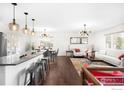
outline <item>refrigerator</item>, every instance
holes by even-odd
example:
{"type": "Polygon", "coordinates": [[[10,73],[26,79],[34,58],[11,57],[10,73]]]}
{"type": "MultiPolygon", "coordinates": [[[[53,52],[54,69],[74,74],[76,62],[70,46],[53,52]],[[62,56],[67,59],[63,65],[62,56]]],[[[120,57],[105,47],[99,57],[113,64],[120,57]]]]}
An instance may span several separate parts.
{"type": "Polygon", "coordinates": [[[0,57],[7,56],[7,41],[6,34],[2,32],[0,32],[0,57]]]}

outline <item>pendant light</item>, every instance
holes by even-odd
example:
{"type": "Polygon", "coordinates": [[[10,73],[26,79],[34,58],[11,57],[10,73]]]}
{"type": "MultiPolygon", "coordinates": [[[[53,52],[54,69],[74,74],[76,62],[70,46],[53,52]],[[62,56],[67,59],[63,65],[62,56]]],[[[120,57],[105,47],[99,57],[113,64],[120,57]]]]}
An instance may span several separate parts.
{"type": "Polygon", "coordinates": [[[33,25],[32,31],[31,34],[33,37],[35,34],[34,27],[34,23],[35,19],[32,19],[33,25]]]}
{"type": "Polygon", "coordinates": [[[24,12],[25,16],[25,27],[23,28],[23,32],[24,34],[28,34],[30,30],[27,25],[27,17],[28,13],[26,12],[24,12]]]}
{"type": "Polygon", "coordinates": [[[12,31],[18,31],[19,30],[19,26],[16,22],[15,15],[15,6],[17,6],[17,3],[12,3],[13,7],[13,19],[12,23],[9,23],[9,29],[12,31]]]}

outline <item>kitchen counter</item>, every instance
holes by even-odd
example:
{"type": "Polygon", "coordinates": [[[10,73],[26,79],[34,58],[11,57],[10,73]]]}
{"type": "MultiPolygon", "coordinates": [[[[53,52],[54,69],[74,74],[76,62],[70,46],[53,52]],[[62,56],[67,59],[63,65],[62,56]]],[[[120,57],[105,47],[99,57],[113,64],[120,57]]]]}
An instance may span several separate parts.
{"type": "Polygon", "coordinates": [[[37,54],[32,54],[30,53],[26,55],[28,56],[20,58],[19,55],[14,55],[3,57],[0,58],[0,85],[24,85],[25,75],[26,71],[31,65],[36,63],[38,60],[43,58],[43,53],[46,51],[44,50],[40,52],[35,53],[37,54]]]}
{"type": "Polygon", "coordinates": [[[18,57],[18,55],[13,55],[2,57],[0,57],[0,66],[8,66],[17,65],[32,59],[33,58],[37,57],[38,56],[44,54],[42,53],[46,51],[44,50],[45,51],[38,52],[34,54],[31,54],[25,57],[21,58],[18,57]]]}

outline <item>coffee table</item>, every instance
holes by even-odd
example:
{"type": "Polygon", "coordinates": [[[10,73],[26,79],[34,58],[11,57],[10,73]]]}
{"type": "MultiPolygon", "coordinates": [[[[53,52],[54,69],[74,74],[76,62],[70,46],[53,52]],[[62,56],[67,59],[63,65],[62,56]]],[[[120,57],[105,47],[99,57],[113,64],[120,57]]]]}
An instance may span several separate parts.
{"type": "Polygon", "coordinates": [[[71,61],[75,68],[79,74],[80,76],[80,72],[83,70],[81,69],[84,64],[89,64],[90,67],[106,67],[107,65],[107,67],[112,65],[109,65],[109,64],[102,61],[97,60],[99,61],[91,61],[86,58],[70,58],[71,61]]]}

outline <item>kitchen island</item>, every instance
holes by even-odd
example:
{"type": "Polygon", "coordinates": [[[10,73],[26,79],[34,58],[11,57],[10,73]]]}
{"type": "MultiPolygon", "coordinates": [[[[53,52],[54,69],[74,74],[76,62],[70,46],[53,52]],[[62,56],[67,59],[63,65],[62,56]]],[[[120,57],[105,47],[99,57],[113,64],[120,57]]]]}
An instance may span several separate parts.
{"type": "Polygon", "coordinates": [[[45,50],[34,54],[27,55],[26,57],[20,58],[18,56],[14,55],[2,57],[0,57],[0,85],[24,85],[25,75],[26,70],[33,64],[37,62],[37,60],[43,58],[43,54],[45,51],[45,50]]]}

